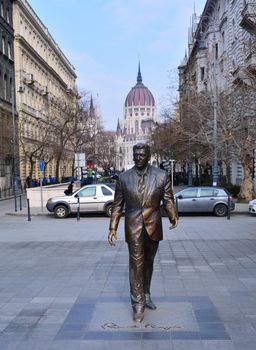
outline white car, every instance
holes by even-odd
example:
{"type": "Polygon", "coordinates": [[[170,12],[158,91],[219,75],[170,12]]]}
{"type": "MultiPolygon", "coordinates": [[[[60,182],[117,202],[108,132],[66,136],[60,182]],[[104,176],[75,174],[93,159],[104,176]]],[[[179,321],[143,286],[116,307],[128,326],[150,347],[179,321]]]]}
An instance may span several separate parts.
{"type": "Polygon", "coordinates": [[[47,202],[46,206],[49,212],[54,212],[55,218],[65,218],[73,213],[77,213],[78,207],[81,213],[88,213],[93,212],[106,213],[109,217],[111,214],[111,209],[114,198],[115,191],[115,187],[111,183],[110,185],[104,184],[91,184],[83,187],[70,195],[57,196],[49,199],[47,202]]]}
{"type": "Polygon", "coordinates": [[[254,214],[255,216],[256,212],[256,199],[255,199],[249,202],[249,212],[250,214],[254,214]]]}

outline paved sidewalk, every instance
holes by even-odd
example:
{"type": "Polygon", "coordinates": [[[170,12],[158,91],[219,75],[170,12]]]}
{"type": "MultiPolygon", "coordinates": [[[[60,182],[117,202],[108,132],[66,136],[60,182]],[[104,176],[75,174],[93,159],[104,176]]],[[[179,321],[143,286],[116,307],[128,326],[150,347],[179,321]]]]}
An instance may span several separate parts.
{"type": "Polygon", "coordinates": [[[78,223],[74,217],[66,220],[56,220],[40,215],[30,223],[23,217],[6,216],[1,222],[0,243],[0,350],[121,350],[125,349],[142,350],[255,350],[256,338],[256,243],[255,218],[236,214],[232,219],[209,217],[182,217],[176,231],[168,231],[168,219],[163,219],[165,238],[161,243],[156,259],[152,287],[152,296],[158,307],[156,311],[146,310],[145,319],[142,324],[133,323],[128,291],[128,257],[126,244],[122,237],[123,219],[120,226],[120,234],[116,247],[109,247],[106,242],[108,219],[103,217],[90,218],[84,217],[78,223]]]}

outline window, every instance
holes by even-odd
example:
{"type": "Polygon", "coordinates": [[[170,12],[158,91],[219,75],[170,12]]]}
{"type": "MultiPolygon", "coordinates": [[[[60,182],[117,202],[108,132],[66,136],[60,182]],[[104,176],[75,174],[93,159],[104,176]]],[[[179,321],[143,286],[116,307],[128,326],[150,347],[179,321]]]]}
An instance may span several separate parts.
{"type": "Polygon", "coordinates": [[[4,17],[4,9],[3,2],[1,2],[1,10],[0,8],[1,17],[4,17]]]}
{"type": "Polygon", "coordinates": [[[7,15],[6,20],[7,18],[7,23],[10,23],[10,12],[8,7],[7,11],[7,15]]]}
{"type": "Polygon", "coordinates": [[[181,192],[182,197],[185,198],[190,198],[197,197],[197,192],[198,192],[197,188],[189,188],[191,189],[187,189],[181,192]]]}
{"type": "Polygon", "coordinates": [[[3,35],[2,40],[2,52],[4,55],[6,51],[5,48],[5,38],[3,35]]]}
{"type": "Polygon", "coordinates": [[[5,73],[4,78],[4,99],[7,100],[7,76],[5,73]]]}
{"type": "Polygon", "coordinates": [[[218,43],[216,43],[215,46],[215,58],[217,61],[218,57],[218,43]]]}
{"type": "Polygon", "coordinates": [[[12,99],[12,78],[10,78],[10,83],[9,96],[9,101],[13,100],[12,99]]]}
{"type": "Polygon", "coordinates": [[[112,196],[112,192],[105,187],[103,186],[101,186],[101,189],[104,196],[112,196]]]}
{"type": "Polygon", "coordinates": [[[90,187],[86,188],[82,190],[78,193],[79,197],[92,197],[96,195],[96,187],[90,187]]]}
{"type": "Polygon", "coordinates": [[[205,77],[205,67],[201,67],[200,70],[200,77],[201,81],[204,81],[205,77]]]}
{"type": "Polygon", "coordinates": [[[11,45],[10,41],[9,43],[8,41],[8,58],[11,59],[12,59],[11,45]]]}
{"type": "Polygon", "coordinates": [[[216,194],[213,188],[201,188],[200,193],[200,197],[210,197],[215,195],[216,194]]]}

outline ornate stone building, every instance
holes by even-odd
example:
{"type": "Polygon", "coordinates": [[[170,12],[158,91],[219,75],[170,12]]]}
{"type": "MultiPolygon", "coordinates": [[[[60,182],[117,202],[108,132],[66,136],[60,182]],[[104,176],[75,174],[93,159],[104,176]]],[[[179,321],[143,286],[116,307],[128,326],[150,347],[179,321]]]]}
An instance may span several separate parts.
{"type": "MultiPolygon", "coordinates": [[[[241,82],[246,82],[246,77],[244,73],[246,69],[254,74],[256,71],[256,54],[255,45],[256,23],[256,0],[249,1],[241,0],[207,0],[202,15],[198,17],[194,13],[191,19],[191,25],[189,29],[189,39],[187,52],[179,68],[180,100],[189,95],[191,91],[202,92],[206,91],[211,94],[214,101],[223,92],[228,90],[241,82]]],[[[243,177],[243,169],[240,163],[236,159],[234,154],[232,161],[232,173],[231,175],[233,184],[240,184],[243,177]]]]}
{"type": "Polygon", "coordinates": [[[133,145],[139,142],[146,142],[149,134],[157,120],[157,111],[154,98],[150,91],[142,82],[142,78],[139,66],[136,85],[129,92],[125,100],[123,117],[121,121],[118,120],[116,135],[116,170],[128,169],[132,167],[134,163],[133,160],[133,145]]]}
{"type": "Polygon", "coordinates": [[[60,143],[58,139],[58,133],[65,122],[65,115],[74,105],[76,97],[75,86],[75,82],[76,78],[75,69],[65,56],[45,26],[29,4],[27,0],[13,0],[13,24],[15,32],[15,43],[14,47],[15,67],[17,89],[17,110],[19,118],[20,162],[20,173],[22,184],[28,175],[32,172],[32,177],[37,178],[40,176],[38,167],[39,159],[43,159],[47,165],[45,176],[56,176],[56,165],[59,165],[59,177],[72,175],[72,167],[74,155],[69,142],[60,143]]]}
{"type": "Polygon", "coordinates": [[[14,81],[14,55],[13,48],[14,34],[12,16],[12,0],[1,0],[0,5],[0,195],[11,194],[14,182],[14,168],[17,172],[17,166],[16,168],[18,154],[17,129],[17,115],[15,110],[14,81]]]}

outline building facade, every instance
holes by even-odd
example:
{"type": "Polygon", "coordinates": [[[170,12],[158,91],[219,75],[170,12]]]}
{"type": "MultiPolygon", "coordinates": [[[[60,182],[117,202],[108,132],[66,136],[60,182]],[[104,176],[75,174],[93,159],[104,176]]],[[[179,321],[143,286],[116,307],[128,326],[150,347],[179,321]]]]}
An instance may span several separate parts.
{"type": "Polygon", "coordinates": [[[66,123],[66,113],[74,107],[76,97],[75,84],[76,76],[74,68],[65,56],[45,26],[29,4],[27,0],[13,0],[13,25],[15,33],[14,48],[16,82],[17,86],[16,91],[17,110],[19,118],[20,164],[20,176],[23,184],[28,175],[36,179],[40,178],[39,165],[39,159],[43,159],[46,166],[44,176],[49,177],[56,177],[56,171],[59,177],[71,176],[74,154],[69,141],[60,142],[62,125],[66,123]]]}
{"type": "MultiPolygon", "coordinates": [[[[256,28],[256,1],[234,0],[207,0],[202,15],[199,17],[194,13],[191,19],[191,25],[189,29],[189,34],[188,49],[182,62],[179,68],[179,82],[180,100],[189,95],[193,90],[200,93],[206,91],[214,98],[223,92],[228,90],[238,83],[246,80],[245,70],[248,69],[252,72],[256,72],[256,52],[252,44],[255,40],[256,28]]],[[[232,160],[232,184],[240,184],[243,178],[243,169],[241,165],[234,157],[232,160]]]]}
{"type": "Polygon", "coordinates": [[[1,0],[0,5],[0,197],[12,193],[14,186],[14,174],[17,169],[18,156],[17,127],[17,118],[14,91],[15,78],[14,69],[14,52],[13,48],[14,38],[13,22],[12,17],[13,5],[11,0],[1,0]]]}
{"type": "Polygon", "coordinates": [[[147,142],[149,134],[157,121],[157,111],[154,98],[150,91],[142,82],[142,78],[140,68],[140,64],[139,66],[136,85],[129,92],[125,100],[123,118],[118,121],[116,136],[116,170],[126,170],[130,168],[134,165],[133,158],[133,145],[139,142],[147,142]]]}

